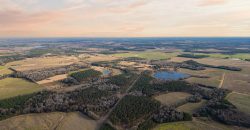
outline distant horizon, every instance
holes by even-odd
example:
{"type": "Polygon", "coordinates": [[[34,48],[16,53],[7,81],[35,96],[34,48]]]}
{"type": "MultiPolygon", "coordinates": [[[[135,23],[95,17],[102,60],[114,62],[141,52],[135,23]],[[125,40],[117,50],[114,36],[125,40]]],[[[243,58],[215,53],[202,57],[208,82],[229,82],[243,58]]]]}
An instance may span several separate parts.
{"type": "Polygon", "coordinates": [[[166,36],[164,37],[165,36],[153,37],[124,37],[126,36],[122,37],[93,37],[95,36],[91,37],[83,37],[85,36],[79,37],[1,37],[0,35],[0,39],[44,39],[48,38],[48,39],[52,38],[50,39],[59,38],[73,38],[86,39],[84,38],[89,39],[96,39],[101,38],[106,39],[104,38],[109,39],[115,38],[114,39],[118,38],[116,39],[125,38],[250,38],[250,36],[189,36],[191,37],[183,36],[177,36],[173,37],[175,36],[171,37],[166,36]]]}

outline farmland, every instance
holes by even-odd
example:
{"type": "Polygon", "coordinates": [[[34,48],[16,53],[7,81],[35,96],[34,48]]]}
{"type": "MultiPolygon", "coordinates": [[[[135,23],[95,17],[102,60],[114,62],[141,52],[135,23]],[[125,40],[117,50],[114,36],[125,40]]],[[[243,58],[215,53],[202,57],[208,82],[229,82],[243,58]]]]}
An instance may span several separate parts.
{"type": "Polygon", "coordinates": [[[3,99],[13,97],[15,96],[27,94],[39,91],[42,89],[40,86],[34,83],[32,83],[28,81],[22,79],[14,78],[8,78],[0,80],[0,99],[3,99]]]}

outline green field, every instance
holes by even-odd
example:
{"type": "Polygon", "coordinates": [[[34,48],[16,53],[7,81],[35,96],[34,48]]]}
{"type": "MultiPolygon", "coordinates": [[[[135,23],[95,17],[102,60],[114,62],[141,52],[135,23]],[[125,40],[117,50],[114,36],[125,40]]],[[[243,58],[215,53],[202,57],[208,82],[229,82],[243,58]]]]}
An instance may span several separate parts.
{"type": "Polygon", "coordinates": [[[0,66],[0,76],[10,74],[13,72],[11,70],[4,66],[0,66]]]}
{"type": "Polygon", "coordinates": [[[227,98],[230,102],[236,106],[240,111],[250,114],[250,95],[243,94],[237,93],[231,93],[227,98]]]}
{"type": "Polygon", "coordinates": [[[171,53],[157,52],[151,51],[148,51],[144,52],[137,52],[123,53],[113,54],[113,56],[118,57],[124,57],[122,58],[130,57],[134,57],[143,58],[149,60],[155,60],[168,59],[174,57],[178,55],[177,53],[171,53]]]}
{"type": "Polygon", "coordinates": [[[0,80],[0,99],[4,99],[20,95],[30,94],[31,93],[36,92],[42,89],[40,86],[34,83],[29,82],[25,80],[16,78],[7,78],[0,80]]]}
{"type": "MultiPolygon", "coordinates": [[[[195,117],[194,121],[179,122],[169,123],[161,124],[157,126],[154,130],[233,130],[238,129],[232,126],[227,126],[208,119],[196,119],[195,117]]],[[[243,128],[242,130],[244,130],[243,128]]]]}
{"type": "Polygon", "coordinates": [[[206,103],[206,100],[202,100],[201,102],[197,103],[187,103],[177,108],[178,111],[183,112],[189,113],[192,114],[193,113],[200,108],[206,103]]]}
{"type": "MultiPolygon", "coordinates": [[[[212,58],[219,58],[223,59],[230,58],[235,58],[243,60],[248,59],[250,59],[250,54],[248,53],[241,53],[229,55],[227,54],[216,53],[213,53],[209,54],[205,54],[206,55],[207,55],[212,58]]],[[[205,53],[194,53],[198,55],[200,54],[205,55],[203,54],[205,53]]]]}

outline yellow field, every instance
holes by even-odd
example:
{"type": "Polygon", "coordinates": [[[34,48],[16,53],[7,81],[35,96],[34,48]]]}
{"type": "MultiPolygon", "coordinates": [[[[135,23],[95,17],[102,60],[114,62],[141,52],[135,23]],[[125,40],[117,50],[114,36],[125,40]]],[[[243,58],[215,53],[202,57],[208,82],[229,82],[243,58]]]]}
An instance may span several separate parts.
{"type": "Polygon", "coordinates": [[[178,111],[182,112],[191,113],[192,114],[193,113],[200,108],[206,103],[206,100],[202,100],[201,102],[197,103],[187,103],[177,108],[178,111]]]}
{"type": "Polygon", "coordinates": [[[233,126],[229,126],[222,124],[216,122],[208,119],[200,119],[194,118],[193,121],[180,122],[168,123],[158,125],[154,130],[248,130],[244,128],[235,127],[233,126]]]}
{"type": "Polygon", "coordinates": [[[11,70],[4,66],[0,66],[0,76],[10,74],[13,72],[11,70]]]}
{"type": "Polygon", "coordinates": [[[227,98],[230,102],[236,106],[240,111],[250,114],[250,95],[242,94],[238,93],[234,93],[234,92],[230,94],[229,94],[227,98]]]}
{"type": "Polygon", "coordinates": [[[95,130],[97,127],[96,121],[90,119],[77,112],[73,113],[62,113],[56,112],[54,113],[32,114],[24,115],[19,116],[10,118],[6,120],[0,121],[0,129],[3,130],[71,130],[69,129],[76,130],[95,130]]]}
{"type": "Polygon", "coordinates": [[[175,105],[173,104],[178,103],[184,100],[188,97],[192,95],[187,93],[181,92],[169,92],[171,93],[162,94],[158,96],[157,96],[154,98],[162,103],[162,104],[167,105],[175,105]]]}
{"type": "Polygon", "coordinates": [[[77,58],[73,56],[56,56],[52,57],[44,57],[34,58],[30,58],[23,60],[11,62],[6,65],[6,66],[11,67],[17,70],[18,71],[22,71],[31,70],[47,68],[63,66],[68,65],[75,63],[77,63],[79,61],[78,58],[77,58]]]}
{"type": "Polygon", "coordinates": [[[39,91],[43,88],[38,85],[34,83],[29,82],[25,80],[16,78],[6,78],[1,80],[0,81],[0,99],[4,99],[20,95],[28,94],[39,91]]]}

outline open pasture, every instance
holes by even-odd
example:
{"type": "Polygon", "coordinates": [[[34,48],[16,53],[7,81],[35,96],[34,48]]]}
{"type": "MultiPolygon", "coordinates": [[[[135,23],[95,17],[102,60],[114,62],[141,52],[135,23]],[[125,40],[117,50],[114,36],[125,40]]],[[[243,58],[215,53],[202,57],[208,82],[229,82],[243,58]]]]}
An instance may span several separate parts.
{"type": "Polygon", "coordinates": [[[158,96],[154,97],[155,99],[165,105],[169,105],[169,106],[177,104],[185,100],[186,100],[187,96],[188,97],[192,95],[187,93],[181,92],[169,92],[171,93],[162,94],[158,96]]]}
{"type": "Polygon", "coordinates": [[[1,80],[0,81],[0,99],[4,99],[20,95],[30,94],[31,93],[39,91],[43,88],[36,84],[22,79],[16,78],[6,78],[1,80]]]}
{"type": "Polygon", "coordinates": [[[97,122],[81,114],[76,112],[74,113],[62,113],[56,112],[54,113],[32,114],[18,116],[10,118],[6,120],[0,121],[0,129],[3,130],[14,130],[12,129],[19,130],[70,130],[68,129],[77,130],[95,130],[97,127],[97,122]]]}
{"type": "Polygon", "coordinates": [[[6,66],[11,67],[18,71],[23,71],[39,69],[55,67],[58,67],[68,65],[75,63],[77,63],[79,61],[77,57],[71,56],[55,56],[51,57],[46,57],[32,58],[28,58],[24,60],[16,61],[8,63],[6,66]]]}

